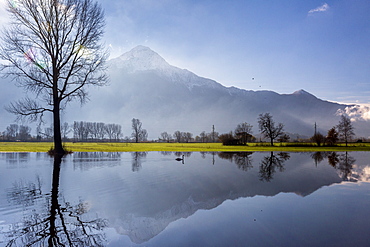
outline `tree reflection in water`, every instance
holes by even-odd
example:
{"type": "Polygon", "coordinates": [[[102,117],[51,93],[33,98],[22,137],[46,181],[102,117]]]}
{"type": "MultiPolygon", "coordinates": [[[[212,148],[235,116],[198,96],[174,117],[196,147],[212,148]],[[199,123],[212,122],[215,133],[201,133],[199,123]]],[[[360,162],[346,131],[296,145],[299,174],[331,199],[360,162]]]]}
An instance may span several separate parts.
{"type": "Polygon", "coordinates": [[[327,158],[328,162],[328,164],[338,170],[343,181],[350,181],[352,176],[352,171],[354,163],[355,165],[356,159],[349,155],[348,152],[337,154],[339,153],[333,152],[316,152],[311,155],[311,156],[315,161],[316,165],[321,162],[324,158],[327,158]]]}
{"type": "Polygon", "coordinates": [[[46,204],[40,205],[41,209],[34,208],[30,214],[24,214],[23,222],[12,224],[5,235],[8,240],[7,246],[104,246],[105,241],[105,235],[102,231],[107,225],[107,221],[101,218],[89,220],[82,216],[87,213],[89,209],[89,205],[81,200],[75,207],[64,200],[60,199],[59,190],[60,172],[62,157],[54,157],[51,198],[49,194],[42,194],[41,187],[41,180],[38,178],[36,183],[27,183],[24,187],[24,183],[15,183],[14,187],[9,191],[8,196],[13,203],[26,207],[34,204],[37,199],[43,197],[47,200],[46,204]]]}
{"type": "Polygon", "coordinates": [[[324,152],[316,152],[311,154],[311,158],[315,161],[315,164],[316,166],[323,161],[326,156],[326,153],[324,152]]]}
{"type": "Polygon", "coordinates": [[[133,152],[131,153],[132,157],[132,170],[133,172],[137,172],[141,170],[142,166],[141,164],[142,162],[141,160],[147,156],[147,152],[133,152]]]}
{"type": "Polygon", "coordinates": [[[242,171],[247,171],[253,168],[251,154],[252,156],[253,152],[220,152],[218,155],[220,158],[228,160],[235,163],[239,169],[244,170],[242,171]]]}
{"type": "Polygon", "coordinates": [[[282,152],[281,152],[276,155],[272,152],[271,151],[270,156],[265,156],[261,161],[259,175],[260,173],[260,180],[270,182],[273,178],[273,176],[277,168],[280,172],[284,171],[284,161],[286,161],[290,159],[290,155],[288,153],[282,152]]]}
{"type": "Polygon", "coordinates": [[[13,188],[7,190],[7,195],[9,202],[13,205],[22,205],[26,207],[34,205],[34,204],[37,199],[42,197],[42,193],[41,189],[42,183],[41,179],[37,174],[36,178],[37,182],[35,183],[29,182],[27,183],[23,180],[16,182],[13,183],[13,188]]]}
{"type": "Polygon", "coordinates": [[[335,152],[331,152],[328,158],[328,161],[330,165],[337,169],[340,173],[341,177],[343,181],[347,181],[351,180],[351,178],[353,166],[356,161],[353,157],[348,154],[348,152],[338,154],[335,152]]]}

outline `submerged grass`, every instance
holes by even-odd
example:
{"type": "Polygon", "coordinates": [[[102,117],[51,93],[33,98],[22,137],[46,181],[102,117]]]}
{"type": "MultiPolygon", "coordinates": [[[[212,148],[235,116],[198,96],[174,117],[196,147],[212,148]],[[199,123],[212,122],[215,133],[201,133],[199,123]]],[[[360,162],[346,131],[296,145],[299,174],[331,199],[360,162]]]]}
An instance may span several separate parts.
{"type": "MultiPolygon", "coordinates": [[[[135,152],[158,151],[198,152],[209,152],[213,151],[224,152],[245,152],[268,151],[301,152],[346,151],[370,151],[370,143],[350,143],[347,148],[343,143],[333,147],[318,147],[311,143],[279,143],[272,147],[265,143],[250,143],[246,146],[225,146],[220,143],[88,143],[78,143],[66,142],[64,144],[65,148],[74,152],[135,152]]],[[[0,152],[46,152],[53,147],[53,143],[49,142],[0,142],[0,152]]]]}

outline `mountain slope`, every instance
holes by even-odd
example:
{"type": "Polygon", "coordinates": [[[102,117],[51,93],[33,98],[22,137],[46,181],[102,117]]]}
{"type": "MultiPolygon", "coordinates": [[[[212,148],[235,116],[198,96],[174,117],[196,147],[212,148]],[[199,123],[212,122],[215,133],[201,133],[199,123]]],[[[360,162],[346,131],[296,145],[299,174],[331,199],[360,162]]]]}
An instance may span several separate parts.
{"type": "MultiPolygon", "coordinates": [[[[124,136],[131,136],[131,118],[139,118],[149,133],[149,139],[157,139],[161,132],[167,131],[170,135],[179,130],[193,133],[194,136],[199,135],[202,131],[211,132],[214,124],[216,132],[225,133],[234,130],[238,123],[247,122],[253,125],[254,135],[259,134],[257,120],[259,114],[268,112],[272,114],[275,121],[284,123],[286,132],[309,136],[313,134],[315,121],[320,132],[326,134],[327,130],[338,123],[337,111],[345,109],[348,105],[334,103],[322,100],[303,90],[299,90],[291,94],[280,94],[270,91],[254,91],[241,89],[234,87],[226,87],[215,81],[198,76],[188,70],[178,68],[169,64],[158,54],[147,47],[139,46],[116,58],[108,61],[108,73],[110,77],[110,85],[105,87],[88,89],[90,101],[81,108],[77,102],[71,104],[63,114],[62,121],[72,123],[76,121],[89,121],[111,123],[116,123],[122,125],[124,136]]],[[[24,92],[5,80],[1,79],[4,89],[0,94],[3,107],[12,101],[24,97],[24,92]]],[[[369,137],[368,122],[358,120],[354,124],[356,136],[369,137]]],[[[3,131],[16,117],[6,112],[2,106],[0,113],[3,119],[0,124],[3,131]]],[[[52,118],[47,115],[44,119],[50,124],[52,118]]]]}
{"type": "Polygon", "coordinates": [[[131,130],[131,118],[139,118],[148,131],[150,139],[156,139],[162,132],[166,131],[171,134],[176,130],[192,132],[195,136],[203,131],[210,132],[214,124],[218,133],[224,133],[235,129],[236,125],[242,122],[248,122],[254,126],[253,130],[256,135],[258,131],[257,119],[259,114],[268,112],[272,114],[275,121],[283,123],[287,132],[311,136],[314,130],[314,123],[316,122],[320,131],[325,134],[327,130],[338,123],[339,118],[336,114],[339,109],[343,109],[348,106],[321,100],[302,89],[291,94],[280,94],[270,91],[252,91],[240,89],[233,87],[226,87],[212,80],[200,77],[189,71],[172,66],[148,47],[139,46],[119,57],[108,62],[110,79],[110,86],[98,89],[92,90],[91,101],[83,114],[79,114],[81,120],[111,122],[120,123],[123,127],[124,135],[130,136],[131,130]]]}

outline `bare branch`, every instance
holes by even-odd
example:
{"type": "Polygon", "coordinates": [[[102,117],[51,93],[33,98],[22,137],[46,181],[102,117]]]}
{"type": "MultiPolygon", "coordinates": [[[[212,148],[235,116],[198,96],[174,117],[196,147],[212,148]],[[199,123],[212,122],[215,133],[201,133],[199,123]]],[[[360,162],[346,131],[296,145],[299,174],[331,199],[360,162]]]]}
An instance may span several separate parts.
{"type": "Polygon", "coordinates": [[[26,99],[15,101],[17,102],[11,103],[6,107],[5,108],[7,111],[16,115],[17,115],[17,119],[20,120],[25,118],[29,118],[30,121],[36,121],[40,118],[42,118],[44,112],[48,112],[46,111],[52,112],[52,110],[47,108],[41,107],[36,101],[29,98],[24,98],[26,99]]]}
{"type": "Polygon", "coordinates": [[[15,81],[17,85],[36,95],[35,100],[27,99],[10,104],[7,109],[21,118],[29,118],[33,121],[38,119],[37,115],[42,115],[47,111],[53,111],[54,117],[54,140],[60,140],[60,112],[70,101],[77,99],[82,103],[87,100],[87,92],[86,87],[90,85],[97,86],[106,85],[108,78],[105,73],[105,65],[108,55],[106,50],[102,49],[100,42],[105,25],[104,14],[99,4],[91,0],[65,0],[61,1],[51,0],[17,0],[16,5],[8,1],[8,11],[11,16],[11,25],[3,31],[0,47],[0,58],[8,63],[1,65],[0,70],[15,81]]]}

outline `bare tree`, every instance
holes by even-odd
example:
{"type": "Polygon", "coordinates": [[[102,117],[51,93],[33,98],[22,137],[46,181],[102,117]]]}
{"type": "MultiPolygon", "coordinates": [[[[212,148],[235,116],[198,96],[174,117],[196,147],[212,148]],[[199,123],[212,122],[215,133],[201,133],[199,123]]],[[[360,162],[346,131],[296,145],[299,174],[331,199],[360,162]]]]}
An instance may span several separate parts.
{"type": "Polygon", "coordinates": [[[31,137],[31,133],[30,135],[31,129],[29,126],[22,125],[20,126],[19,127],[19,131],[18,136],[19,140],[24,141],[26,141],[30,139],[31,137]]]}
{"type": "Polygon", "coordinates": [[[6,128],[5,135],[8,140],[15,140],[18,134],[19,128],[20,127],[16,124],[11,124],[6,128]]]}
{"type": "Polygon", "coordinates": [[[207,133],[206,135],[205,131],[202,131],[199,136],[201,142],[203,143],[207,142],[207,133]]]}
{"type": "Polygon", "coordinates": [[[121,125],[115,124],[113,126],[113,134],[115,141],[119,141],[122,136],[122,129],[121,125]]]}
{"type": "Polygon", "coordinates": [[[172,138],[170,133],[169,135],[167,132],[162,132],[161,135],[162,140],[168,142],[170,142],[171,138],[172,138]]]}
{"type": "Polygon", "coordinates": [[[106,124],[105,127],[105,131],[109,139],[109,142],[110,140],[111,142],[114,137],[114,124],[106,124]]]}
{"type": "Polygon", "coordinates": [[[348,145],[348,141],[355,135],[354,131],[354,127],[352,125],[351,121],[349,117],[345,115],[341,115],[341,118],[338,125],[337,126],[339,137],[345,141],[346,146],[348,145]]]}
{"type": "Polygon", "coordinates": [[[174,138],[179,144],[182,140],[182,136],[180,131],[175,131],[173,135],[174,138]]]}
{"type": "Polygon", "coordinates": [[[252,136],[252,128],[253,126],[245,122],[245,123],[238,124],[235,130],[235,135],[239,137],[241,141],[242,144],[246,144],[248,141],[252,136]]]}
{"type": "Polygon", "coordinates": [[[91,135],[94,140],[103,140],[106,134],[106,132],[105,128],[106,128],[105,124],[100,122],[101,123],[94,122],[92,123],[91,124],[91,135]]]}
{"type": "Polygon", "coordinates": [[[142,129],[140,136],[140,141],[147,141],[148,139],[148,134],[146,129],[142,129]]]}
{"type": "Polygon", "coordinates": [[[148,134],[146,130],[144,129],[142,129],[142,124],[139,119],[132,118],[132,127],[133,131],[131,137],[132,135],[133,140],[137,143],[141,141],[145,141],[147,140],[148,134]]]}
{"type": "Polygon", "coordinates": [[[64,140],[66,140],[68,135],[71,131],[71,128],[67,122],[64,122],[61,127],[61,134],[64,140]]]}
{"type": "Polygon", "coordinates": [[[74,137],[76,140],[85,141],[87,140],[91,132],[91,125],[86,122],[81,121],[79,122],[75,121],[73,127],[74,137]]]}
{"type": "Polygon", "coordinates": [[[184,142],[188,143],[188,142],[192,141],[193,134],[189,132],[181,132],[181,138],[184,142]]]}
{"type": "Polygon", "coordinates": [[[271,145],[272,147],[273,145],[273,141],[278,137],[283,134],[284,129],[284,125],[281,123],[279,123],[276,127],[274,122],[270,113],[266,113],[264,114],[260,114],[259,116],[258,125],[259,123],[259,128],[261,132],[265,137],[270,139],[271,145]]]}
{"type": "Polygon", "coordinates": [[[98,134],[98,138],[101,140],[104,140],[106,134],[105,129],[105,124],[100,122],[101,123],[97,123],[96,125],[96,129],[98,134]]]}
{"type": "Polygon", "coordinates": [[[107,77],[104,71],[107,54],[100,43],[105,23],[104,14],[100,5],[92,0],[18,0],[16,1],[7,1],[7,8],[12,20],[8,28],[3,31],[2,42],[0,49],[0,58],[8,62],[0,66],[5,75],[12,77],[18,86],[25,88],[32,97],[27,96],[22,100],[11,103],[6,110],[10,112],[16,114],[18,118],[26,118],[32,121],[41,120],[45,112],[53,113],[54,135],[54,154],[64,155],[65,151],[62,145],[60,118],[60,113],[70,101],[77,99],[83,104],[87,99],[86,86],[90,85],[101,86],[107,83],[107,77]]]}
{"type": "Polygon", "coordinates": [[[51,139],[52,141],[53,135],[53,131],[54,133],[53,129],[53,125],[49,126],[51,127],[45,127],[44,132],[45,133],[41,133],[45,136],[45,138],[50,140],[51,139]]]}

